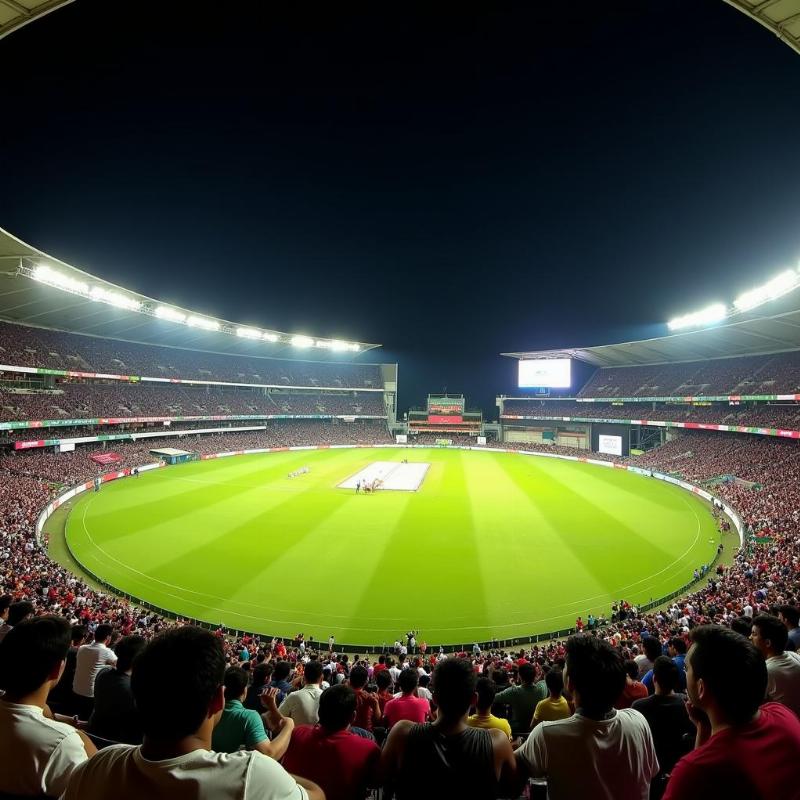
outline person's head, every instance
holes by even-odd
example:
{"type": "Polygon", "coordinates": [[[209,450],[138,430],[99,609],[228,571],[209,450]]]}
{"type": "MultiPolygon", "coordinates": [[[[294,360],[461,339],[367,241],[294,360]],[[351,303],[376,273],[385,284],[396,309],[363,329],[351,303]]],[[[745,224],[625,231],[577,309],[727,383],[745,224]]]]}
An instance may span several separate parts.
{"type": "Polygon", "coordinates": [[[267,683],[271,672],[271,665],[265,662],[257,663],[252,672],[252,680],[254,686],[260,687],[267,683]]]}
{"type": "Polygon", "coordinates": [[[660,640],[658,638],[651,636],[645,636],[642,641],[642,647],[645,655],[649,661],[653,662],[662,655],[662,648],[660,640]]]}
{"type": "Polygon", "coordinates": [[[610,710],[624,688],[626,675],[622,655],[609,644],[592,636],[578,634],[570,637],[566,644],[566,657],[565,676],[567,687],[576,697],[576,704],[590,717],[602,716],[610,710]]]}
{"type": "Polygon", "coordinates": [[[86,638],[87,630],[84,625],[73,625],[71,632],[71,642],[72,646],[78,646],[82,644],[86,638]]]}
{"type": "Polygon", "coordinates": [[[113,629],[111,625],[105,624],[99,624],[96,629],[94,638],[95,642],[108,643],[112,637],[113,629]]]}
{"type": "Polygon", "coordinates": [[[476,677],[472,667],[468,660],[459,658],[449,658],[438,663],[434,671],[433,688],[434,700],[442,716],[449,719],[456,719],[466,715],[471,705],[477,704],[476,685],[476,677]]]}
{"type": "Polygon", "coordinates": [[[624,663],[624,667],[627,677],[634,681],[638,680],[638,666],[635,661],[631,660],[626,660],[624,663]]]}
{"type": "Polygon", "coordinates": [[[9,609],[13,599],[11,595],[8,594],[0,596],[0,620],[5,621],[8,619],[9,609]]]}
{"type": "Polygon", "coordinates": [[[405,669],[399,674],[398,684],[402,693],[407,695],[412,693],[418,687],[418,673],[412,669],[405,669]]]}
{"type": "Polygon", "coordinates": [[[687,655],[686,664],[687,693],[692,704],[728,724],[743,724],[751,721],[765,695],[767,683],[766,661],[756,647],[744,637],[727,628],[715,625],[704,625],[692,629],[692,645],[687,655]]]}
{"type": "Polygon", "coordinates": [[[418,680],[419,682],[419,686],[426,688],[430,685],[431,677],[428,673],[420,674],[418,680]]]}
{"type": "Polygon", "coordinates": [[[315,660],[311,660],[305,665],[304,672],[304,681],[306,685],[318,685],[321,681],[323,672],[321,663],[315,660]]]}
{"type": "Polygon", "coordinates": [[[533,683],[535,678],[535,669],[533,665],[527,662],[519,666],[518,673],[520,681],[523,685],[529,685],[533,683]]]}
{"type": "Polygon", "coordinates": [[[279,661],[275,666],[272,678],[274,682],[285,681],[289,676],[291,669],[289,662],[285,661],[279,661]]]}
{"type": "Polygon", "coordinates": [[[137,655],[144,649],[146,642],[144,638],[138,635],[130,635],[121,638],[114,648],[117,659],[116,669],[122,673],[129,672],[137,655]]]}
{"type": "Polygon", "coordinates": [[[669,655],[673,657],[683,655],[685,655],[687,651],[687,646],[685,640],[681,637],[672,637],[669,642],[668,649],[669,655]]]}
{"type": "Polygon", "coordinates": [[[390,673],[386,669],[378,672],[375,678],[377,686],[379,691],[387,691],[392,685],[393,681],[390,673]]]}
{"type": "Polygon", "coordinates": [[[364,666],[356,664],[351,670],[349,679],[351,686],[355,689],[362,689],[367,684],[368,678],[368,671],[364,666]]]}
{"type": "Polygon", "coordinates": [[[145,737],[156,741],[175,742],[199,732],[207,722],[213,727],[224,708],[225,657],[220,639],[210,632],[191,626],[186,626],[161,632],[145,647],[136,660],[132,676],[131,687],[145,737]]]}
{"type": "Polygon", "coordinates": [[[550,669],[545,676],[545,683],[549,692],[552,697],[556,697],[560,696],[563,690],[563,675],[561,671],[557,669],[550,669]]]}
{"type": "Polygon", "coordinates": [[[789,630],[796,628],[800,625],[800,609],[790,605],[779,606],[778,613],[779,618],[789,630]]]}
{"type": "Polygon", "coordinates": [[[678,665],[666,656],[660,656],[654,661],[653,672],[653,679],[655,686],[656,692],[660,694],[668,694],[674,691],[678,687],[680,679],[678,665]]]}
{"type": "Polygon", "coordinates": [[[23,600],[11,603],[8,610],[7,625],[14,626],[18,625],[24,620],[33,614],[34,610],[34,606],[32,602],[23,600]]]}
{"type": "Polygon", "coordinates": [[[386,660],[386,659],[385,655],[380,655],[378,659],[378,663],[382,665],[385,664],[386,660]]]}
{"type": "Polygon", "coordinates": [[[246,692],[248,684],[248,676],[246,672],[239,667],[232,666],[225,671],[224,678],[224,689],[226,703],[235,700],[240,700],[246,692]]]}
{"type": "Polygon", "coordinates": [[[752,627],[750,639],[765,658],[780,655],[784,652],[788,641],[788,631],[785,625],[775,616],[763,614],[755,617],[752,621],[752,627]]]}
{"type": "Polygon", "coordinates": [[[353,722],[355,717],[357,701],[355,691],[345,683],[327,688],[320,697],[318,713],[320,725],[327,731],[334,732],[348,728],[353,722]]]}
{"type": "Polygon", "coordinates": [[[750,638],[752,631],[752,619],[748,617],[742,616],[733,619],[730,624],[732,630],[746,638],[750,638]]]}
{"type": "Polygon", "coordinates": [[[488,712],[493,704],[496,693],[496,687],[494,683],[490,678],[482,677],[477,680],[476,685],[477,701],[476,706],[479,712],[484,713],[488,712]]]}
{"type": "Polygon", "coordinates": [[[9,699],[13,700],[26,697],[44,686],[50,687],[57,683],[63,670],[67,653],[70,645],[71,631],[70,625],[64,618],[47,615],[23,620],[9,631],[0,644],[0,689],[5,690],[9,699]]]}

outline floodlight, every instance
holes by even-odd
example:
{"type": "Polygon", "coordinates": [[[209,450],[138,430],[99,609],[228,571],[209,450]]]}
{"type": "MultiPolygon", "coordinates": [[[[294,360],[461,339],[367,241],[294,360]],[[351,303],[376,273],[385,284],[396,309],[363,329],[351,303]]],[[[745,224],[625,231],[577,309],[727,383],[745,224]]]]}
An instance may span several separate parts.
{"type": "Polygon", "coordinates": [[[103,287],[97,286],[93,286],[89,293],[90,298],[96,302],[100,302],[128,310],[136,311],[140,311],[142,304],[139,300],[117,292],[108,290],[103,287]]]}
{"type": "Polygon", "coordinates": [[[670,330],[679,330],[692,327],[702,327],[714,324],[725,319],[727,315],[727,311],[725,305],[721,303],[717,303],[699,311],[687,314],[669,321],[668,326],[670,330]]]}
{"type": "Polygon", "coordinates": [[[267,341],[274,342],[279,341],[279,335],[271,332],[263,332],[263,339],[267,341]]]}
{"type": "Polygon", "coordinates": [[[351,345],[346,342],[339,340],[333,340],[329,342],[329,346],[332,350],[337,351],[345,351],[351,349],[351,345]]]}
{"type": "Polygon", "coordinates": [[[294,335],[291,340],[291,344],[296,347],[304,348],[314,346],[315,343],[313,339],[307,336],[303,335],[294,335]]]}
{"type": "Polygon", "coordinates": [[[332,349],[332,342],[328,340],[317,340],[315,344],[316,347],[326,349],[332,349]]]}
{"type": "Polygon", "coordinates": [[[194,315],[189,317],[186,322],[187,326],[200,328],[211,331],[220,331],[220,323],[214,320],[194,315]]]}
{"type": "Polygon", "coordinates": [[[37,281],[69,292],[86,296],[89,292],[88,284],[57,272],[45,264],[41,264],[34,269],[32,275],[33,279],[37,281]]]}
{"type": "Polygon", "coordinates": [[[249,328],[241,327],[236,329],[236,335],[242,338],[255,339],[262,339],[262,332],[254,328],[249,328]]]}
{"type": "Polygon", "coordinates": [[[739,311],[747,311],[764,303],[778,298],[800,285],[800,274],[793,270],[786,270],[764,285],[744,293],[734,301],[735,308],[739,311]]]}
{"type": "Polygon", "coordinates": [[[164,306],[158,306],[155,311],[155,315],[159,318],[178,323],[186,323],[187,315],[175,309],[164,306]]]}
{"type": "Polygon", "coordinates": [[[349,349],[356,352],[360,351],[360,345],[357,343],[352,343],[349,345],[349,349]]]}

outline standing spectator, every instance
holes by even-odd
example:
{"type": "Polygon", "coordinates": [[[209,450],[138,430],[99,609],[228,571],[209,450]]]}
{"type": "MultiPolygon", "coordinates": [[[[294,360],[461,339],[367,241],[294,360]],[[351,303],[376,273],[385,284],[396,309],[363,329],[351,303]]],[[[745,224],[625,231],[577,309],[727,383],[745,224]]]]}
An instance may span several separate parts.
{"type": "Polygon", "coordinates": [[[537,704],[530,727],[535,728],[539,723],[547,721],[554,721],[570,717],[572,713],[568,702],[563,695],[563,675],[561,671],[556,669],[550,669],[545,677],[545,681],[549,696],[537,704]]]}
{"type": "Polygon", "coordinates": [[[247,692],[246,698],[244,704],[245,708],[256,711],[260,713],[264,709],[260,697],[270,682],[273,666],[267,662],[257,663],[252,670],[252,680],[247,692]]]}
{"type": "Polygon", "coordinates": [[[660,641],[655,636],[645,636],[642,640],[642,648],[644,652],[638,655],[634,659],[638,668],[638,680],[641,680],[653,667],[655,660],[662,655],[662,650],[660,641]]]}
{"type": "Polygon", "coordinates": [[[377,696],[366,691],[365,687],[368,681],[368,672],[366,668],[357,664],[350,671],[349,683],[354,692],[356,699],[356,714],[353,726],[365,730],[371,733],[381,718],[381,709],[377,696]]]}
{"type": "Polygon", "coordinates": [[[34,612],[34,605],[29,601],[17,601],[10,604],[7,608],[7,612],[4,618],[4,622],[0,630],[0,640],[1,642],[11,629],[20,623],[28,617],[34,612]]]}
{"type": "Polygon", "coordinates": [[[688,711],[696,729],[695,749],[675,765],[663,800],[704,800],[721,797],[743,800],[761,800],[796,795],[796,766],[800,757],[800,722],[790,710],[778,703],[766,703],[759,708],[767,688],[767,671],[764,659],[752,643],[729,629],[714,625],[696,627],[692,633],[693,643],[687,658],[688,711]]]}
{"type": "Polygon", "coordinates": [[[395,787],[398,800],[440,800],[444,798],[495,798],[502,785],[511,788],[515,782],[516,766],[508,736],[498,729],[480,729],[467,726],[467,716],[470,706],[476,703],[476,676],[468,659],[450,658],[437,664],[434,674],[434,699],[439,711],[436,722],[423,724],[401,721],[391,730],[381,756],[384,779],[395,787]]]}
{"type": "Polygon", "coordinates": [[[142,746],[116,745],[105,749],[73,772],[62,800],[143,800],[321,800],[325,798],[318,786],[302,778],[294,778],[273,759],[254,751],[238,751],[230,754],[211,751],[212,730],[223,712],[225,660],[221,642],[213,633],[187,626],[162,632],[151,641],[137,659],[132,679],[132,687],[144,733],[142,746]]]}
{"type": "Polygon", "coordinates": [[[270,688],[276,688],[278,691],[276,702],[280,705],[288,694],[292,691],[292,686],[288,679],[291,672],[291,666],[289,662],[285,661],[278,661],[275,666],[272,676],[272,680],[269,684],[270,688]]]}
{"type": "Polygon", "coordinates": [[[143,738],[131,688],[131,675],[133,662],[136,656],[144,649],[145,639],[137,634],[121,638],[115,648],[117,662],[115,667],[104,667],[97,675],[94,688],[94,708],[87,728],[91,733],[112,741],[130,744],[139,744],[143,738]]]}
{"type": "Polygon", "coordinates": [[[784,624],[776,617],[764,614],[755,617],[752,622],[751,640],[765,658],[768,678],[767,682],[766,699],[785,704],[800,717],[800,657],[797,653],[785,650],[788,639],[788,632],[784,624]]]}
{"type": "Polygon", "coordinates": [[[88,720],[92,713],[94,702],[94,688],[95,680],[101,669],[107,665],[115,665],[117,661],[117,656],[108,646],[112,638],[113,630],[109,624],[99,624],[96,629],[93,643],[84,645],[79,648],[77,653],[75,674],[73,682],[73,689],[76,699],[78,716],[83,720],[88,720]]]}
{"type": "Polygon", "coordinates": [[[402,696],[391,699],[385,706],[384,715],[386,722],[386,727],[390,728],[400,721],[405,720],[418,723],[424,723],[430,716],[430,705],[428,701],[416,696],[415,692],[418,682],[418,672],[413,669],[405,669],[400,673],[399,684],[402,696]]]}
{"type": "Polygon", "coordinates": [[[536,705],[547,696],[546,690],[534,685],[535,671],[533,664],[526,662],[519,666],[518,671],[520,685],[510,687],[498,693],[495,698],[495,704],[509,705],[511,709],[510,723],[514,735],[526,734],[530,731],[530,727],[536,705]]]}
{"type": "Polygon", "coordinates": [[[468,717],[467,723],[470,727],[486,729],[498,729],[502,731],[511,739],[511,727],[508,720],[494,716],[491,712],[496,694],[496,686],[492,680],[485,677],[477,679],[476,690],[477,697],[475,705],[476,713],[468,717]]]}
{"type": "Polygon", "coordinates": [[[535,777],[547,777],[549,800],[563,800],[586,797],[595,800],[647,800],[651,781],[658,772],[658,764],[650,731],[645,719],[633,709],[614,710],[613,704],[624,687],[626,675],[621,655],[606,642],[587,635],[574,635],[568,639],[566,647],[566,684],[575,701],[576,713],[567,719],[540,723],[515,753],[521,773],[535,777]]]}
{"type": "Polygon", "coordinates": [[[800,651],[800,609],[790,605],[784,605],[780,607],[778,616],[787,628],[788,634],[787,650],[800,651]]]}
{"type": "Polygon", "coordinates": [[[392,689],[393,685],[391,676],[387,670],[382,670],[376,674],[375,679],[378,690],[376,695],[380,706],[380,716],[383,717],[385,713],[385,707],[388,702],[393,699],[392,689]]]}
{"type": "Polygon", "coordinates": [[[295,728],[283,764],[288,771],[302,776],[317,783],[324,790],[326,800],[362,800],[368,788],[377,786],[380,750],[373,740],[354,734],[349,730],[356,716],[357,705],[356,694],[350,686],[343,684],[326,689],[319,701],[319,725],[314,727],[306,725],[295,728]]]}
{"type": "Polygon", "coordinates": [[[48,705],[58,704],[60,711],[65,714],[75,714],[75,701],[72,689],[75,671],[78,650],[85,640],[87,631],[84,625],[73,625],[71,632],[71,644],[66,657],[66,665],[58,684],[53,688],[48,699],[48,705]]]}
{"type": "Polygon", "coordinates": [[[694,734],[694,726],[689,718],[685,705],[686,695],[674,693],[679,679],[677,666],[668,656],[660,656],[656,659],[653,670],[654,695],[634,701],[632,708],[642,714],[647,721],[651,731],[660,768],[660,772],[651,785],[651,800],[656,800],[662,796],[666,785],[666,780],[677,762],[689,749],[687,745],[687,737],[694,734]]]}
{"type": "Polygon", "coordinates": [[[321,686],[323,670],[320,661],[310,661],[305,665],[304,674],[304,684],[303,688],[288,695],[279,708],[279,712],[284,716],[292,719],[295,725],[315,725],[318,720],[318,712],[320,699],[323,690],[321,686]]]}
{"type": "Polygon", "coordinates": [[[626,680],[624,688],[619,698],[615,702],[614,707],[618,709],[627,708],[631,707],[632,703],[637,700],[648,697],[648,689],[638,679],[639,668],[634,660],[625,662],[626,680]]]}
{"type": "Polygon", "coordinates": [[[70,625],[62,617],[40,616],[19,623],[0,643],[0,689],[6,691],[0,702],[0,792],[20,796],[59,795],[64,791],[71,771],[96,752],[90,741],[72,726],[54,720],[46,705],[48,693],[57,683],[63,669],[70,641],[70,625]]]}

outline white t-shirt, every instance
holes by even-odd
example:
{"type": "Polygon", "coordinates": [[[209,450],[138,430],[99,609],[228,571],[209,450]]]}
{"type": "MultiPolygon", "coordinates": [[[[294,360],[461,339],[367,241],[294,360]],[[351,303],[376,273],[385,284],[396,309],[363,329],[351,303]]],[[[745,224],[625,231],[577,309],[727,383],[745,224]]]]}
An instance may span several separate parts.
{"type": "Polygon", "coordinates": [[[76,658],[76,666],[73,681],[73,690],[76,694],[86,697],[94,697],[94,688],[95,678],[103,667],[107,665],[116,665],[117,657],[113,651],[101,642],[95,642],[91,644],[82,645],[78,650],[76,658]]]}
{"type": "Polygon", "coordinates": [[[548,777],[548,800],[572,800],[576,798],[591,798],[595,800],[648,800],[650,782],[659,769],[650,728],[644,716],[632,709],[621,709],[610,719],[594,720],[577,713],[568,719],[541,723],[532,731],[527,740],[516,752],[526,765],[532,777],[548,777]]]}
{"type": "Polygon", "coordinates": [[[75,729],[69,725],[46,718],[38,706],[16,704],[0,700],[0,791],[11,794],[59,796],[64,790],[72,769],[88,759],[82,740],[75,729]]]}
{"type": "Polygon", "coordinates": [[[296,725],[316,725],[318,721],[319,701],[323,690],[317,684],[305,686],[299,690],[289,694],[280,705],[279,712],[285,716],[292,718],[296,725]]]}
{"type": "Polygon", "coordinates": [[[142,757],[140,747],[125,745],[117,745],[106,748],[73,772],[66,791],[60,800],[160,800],[283,800],[309,800],[306,791],[274,760],[255,751],[239,751],[230,754],[201,750],[165,761],[148,761],[142,757]]]}
{"type": "Polygon", "coordinates": [[[766,661],[768,680],[766,695],[767,699],[782,703],[800,716],[800,655],[794,652],[787,651],[779,656],[770,657],[766,661]]]}

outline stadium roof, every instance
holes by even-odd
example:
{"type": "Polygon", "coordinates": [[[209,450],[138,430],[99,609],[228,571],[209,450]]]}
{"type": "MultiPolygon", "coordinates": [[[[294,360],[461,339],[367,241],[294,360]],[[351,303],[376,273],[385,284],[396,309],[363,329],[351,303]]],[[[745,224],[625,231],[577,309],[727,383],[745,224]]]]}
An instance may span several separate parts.
{"type": "Polygon", "coordinates": [[[782,41],[800,53],[800,0],[724,0],[729,4],[746,14],[770,30],[782,41]]]}
{"type": "Polygon", "coordinates": [[[73,0],[0,0],[0,38],[54,10],[73,2],[73,0]]]}
{"type": "Polygon", "coordinates": [[[381,346],[377,344],[328,338],[323,339],[231,322],[132,292],[56,259],[29,245],[0,228],[0,320],[72,332],[131,341],[212,351],[264,356],[318,357],[323,353],[340,351],[352,355],[381,346]],[[183,317],[183,321],[177,323],[172,317],[183,317]]]}
{"type": "Polygon", "coordinates": [[[771,313],[766,315],[763,308],[756,312],[741,315],[726,323],[709,328],[638,341],[607,345],[534,351],[509,352],[502,355],[514,358],[550,358],[565,357],[574,358],[599,367],[629,366],[691,361],[748,355],[759,355],[800,349],[800,288],[766,306],[771,313]]]}

